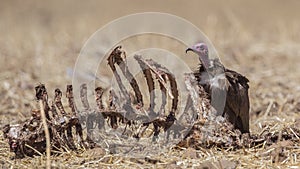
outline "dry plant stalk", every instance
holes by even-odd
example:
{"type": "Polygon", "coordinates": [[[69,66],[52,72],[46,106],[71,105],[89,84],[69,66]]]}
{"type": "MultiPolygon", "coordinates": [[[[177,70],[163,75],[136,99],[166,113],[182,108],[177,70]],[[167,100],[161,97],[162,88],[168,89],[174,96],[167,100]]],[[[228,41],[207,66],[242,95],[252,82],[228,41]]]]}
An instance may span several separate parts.
{"type": "Polygon", "coordinates": [[[47,120],[46,117],[43,107],[44,107],[43,104],[42,100],[39,101],[40,107],[40,109],[42,121],[44,129],[46,140],[46,168],[49,169],[51,168],[51,162],[50,158],[51,148],[50,135],[48,127],[46,120],[47,120]]]}

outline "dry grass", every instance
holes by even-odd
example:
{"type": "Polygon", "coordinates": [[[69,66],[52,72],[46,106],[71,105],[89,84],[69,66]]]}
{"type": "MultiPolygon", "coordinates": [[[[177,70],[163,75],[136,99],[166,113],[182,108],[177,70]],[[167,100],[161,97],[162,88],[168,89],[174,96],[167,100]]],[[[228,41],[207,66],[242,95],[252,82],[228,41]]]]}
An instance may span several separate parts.
{"type": "MultiPolygon", "coordinates": [[[[167,2],[163,5],[157,1],[146,2],[142,4],[138,2],[121,2],[113,1],[109,3],[90,1],[84,5],[78,2],[53,2],[45,4],[28,1],[24,3],[20,2],[2,2],[0,16],[0,97],[0,126],[10,123],[14,124],[30,116],[31,107],[37,107],[34,103],[34,92],[33,87],[39,82],[45,83],[50,90],[58,87],[63,89],[72,79],[66,75],[66,68],[73,67],[81,48],[89,36],[104,24],[118,17],[135,12],[152,11],[159,11],[172,13],[190,20],[202,29],[217,48],[224,65],[246,75],[250,80],[251,117],[250,128],[251,132],[257,134],[262,132],[269,127],[271,132],[281,131],[284,127],[295,126],[300,128],[300,64],[299,60],[300,54],[299,11],[298,13],[299,1],[280,2],[282,1],[243,2],[232,0],[227,3],[213,2],[205,3],[193,1],[189,2],[179,1],[175,3],[167,2]],[[125,5],[114,6],[121,3],[125,5]]],[[[111,155],[101,150],[87,150],[82,153],[66,152],[51,158],[52,168],[94,168],[98,167],[115,168],[133,167],[138,168],[187,168],[205,166],[220,168],[226,168],[224,165],[242,168],[299,168],[300,162],[300,141],[292,142],[279,141],[275,146],[235,150],[202,149],[198,150],[189,149],[177,150],[171,150],[154,158],[160,162],[153,164],[144,159],[132,159],[116,155],[111,155]],[[279,155],[282,149],[285,156],[282,160],[279,155]]],[[[12,160],[13,154],[9,152],[9,148],[1,133],[0,138],[0,165],[4,168],[39,168],[46,165],[46,156],[16,160],[12,160]]]]}

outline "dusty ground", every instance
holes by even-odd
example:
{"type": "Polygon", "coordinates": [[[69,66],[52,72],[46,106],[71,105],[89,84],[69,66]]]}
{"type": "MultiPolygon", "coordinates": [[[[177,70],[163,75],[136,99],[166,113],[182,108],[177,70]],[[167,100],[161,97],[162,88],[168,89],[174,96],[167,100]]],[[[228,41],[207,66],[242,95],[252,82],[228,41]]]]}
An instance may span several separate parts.
{"type": "MultiPolygon", "coordinates": [[[[50,92],[57,87],[64,89],[67,83],[71,83],[71,79],[66,72],[67,68],[73,67],[82,46],[92,33],[108,22],[124,15],[138,12],[151,11],[168,12],[189,20],[199,27],[209,38],[217,49],[224,65],[247,76],[250,81],[251,120],[250,127],[251,133],[261,133],[264,127],[269,126],[274,133],[284,127],[293,126],[300,127],[300,83],[300,36],[299,32],[300,26],[298,9],[300,5],[298,1],[285,1],[269,0],[262,2],[243,2],[232,0],[226,3],[217,1],[204,2],[200,1],[164,1],[164,5],[159,1],[146,1],[142,3],[137,1],[90,1],[84,4],[79,1],[70,3],[66,1],[54,1],[50,3],[37,3],[33,1],[22,2],[18,1],[2,2],[0,8],[0,97],[0,126],[10,123],[16,123],[27,118],[34,102],[34,86],[40,82],[46,84],[50,92]]],[[[220,168],[232,167],[245,168],[299,168],[300,162],[300,153],[299,142],[286,142],[282,141],[272,147],[264,147],[255,149],[227,150],[204,149],[198,150],[189,149],[185,150],[174,150],[155,158],[161,161],[155,165],[142,159],[132,159],[104,154],[100,151],[89,151],[78,154],[71,152],[67,152],[57,157],[51,158],[53,167],[61,168],[116,167],[133,167],[137,168],[152,167],[160,168],[165,167],[175,168],[208,166],[220,168]],[[282,160],[274,160],[283,146],[285,155],[282,160]]],[[[10,152],[1,132],[0,143],[0,164],[4,168],[12,167],[19,168],[38,168],[45,165],[45,157],[25,158],[21,160],[10,160],[14,155],[10,152]]]]}

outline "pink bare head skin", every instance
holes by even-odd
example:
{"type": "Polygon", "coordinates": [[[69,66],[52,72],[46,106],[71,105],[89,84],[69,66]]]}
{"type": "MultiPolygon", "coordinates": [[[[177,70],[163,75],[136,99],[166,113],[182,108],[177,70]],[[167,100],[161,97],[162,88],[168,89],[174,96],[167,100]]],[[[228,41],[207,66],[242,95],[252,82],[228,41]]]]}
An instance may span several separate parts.
{"type": "Polygon", "coordinates": [[[201,62],[205,69],[209,68],[210,66],[210,62],[208,52],[208,48],[206,44],[204,43],[198,43],[196,44],[191,47],[187,49],[186,50],[186,54],[188,51],[192,51],[198,55],[199,57],[200,62],[201,62]]]}

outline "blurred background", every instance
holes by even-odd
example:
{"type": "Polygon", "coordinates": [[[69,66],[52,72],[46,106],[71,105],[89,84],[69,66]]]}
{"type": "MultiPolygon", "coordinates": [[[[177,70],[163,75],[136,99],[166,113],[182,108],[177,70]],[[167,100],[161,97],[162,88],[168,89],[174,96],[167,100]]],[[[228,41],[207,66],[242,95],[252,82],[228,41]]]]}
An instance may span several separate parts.
{"type": "MultiPolygon", "coordinates": [[[[270,99],[275,99],[279,104],[289,98],[298,98],[300,89],[299,85],[300,29],[300,11],[300,1],[294,0],[284,1],[280,0],[250,1],[230,0],[225,2],[213,0],[208,1],[198,0],[183,1],[179,0],[167,0],[163,1],[155,0],[148,1],[130,0],[119,1],[115,0],[106,1],[102,0],[74,1],[57,0],[44,2],[31,0],[25,1],[1,1],[0,13],[0,94],[5,98],[1,102],[1,115],[9,113],[20,118],[27,115],[21,112],[29,109],[29,104],[34,98],[34,86],[40,82],[46,84],[51,92],[54,88],[58,87],[64,90],[67,83],[71,83],[71,79],[66,70],[73,67],[83,45],[92,34],[107,23],[122,16],[139,12],[165,12],[185,18],[200,28],[208,37],[215,46],[224,65],[245,75],[250,79],[251,112],[255,113],[263,110],[269,105],[270,99]]],[[[6,120],[7,118],[1,118],[1,125],[6,120]]]]}

